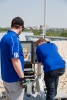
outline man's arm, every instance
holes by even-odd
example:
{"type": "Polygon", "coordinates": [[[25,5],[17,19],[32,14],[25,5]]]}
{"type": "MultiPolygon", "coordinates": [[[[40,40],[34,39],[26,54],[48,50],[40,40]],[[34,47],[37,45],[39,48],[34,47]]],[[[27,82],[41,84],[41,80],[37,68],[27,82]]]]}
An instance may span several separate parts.
{"type": "MultiPolygon", "coordinates": [[[[9,46],[10,51],[9,49],[10,53],[10,57],[12,61],[13,66],[17,74],[20,78],[19,80],[22,87],[23,88],[27,87],[26,86],[26,77],[25,79],[23,70],[24,66],[24,61],[22,65],[21,63],[20,58],[20,52],[19,54],[20,50],[19,52],[20,48],[22,49],[20,46],[20,42],[17,37],[13,36],[15,37],[11,37],[10,43],[9,46]],[[23,67],[23,68],[22,69],[22,67],[23,67]]],[[[24,60],[24,57],[22,57],[22,60],[24,60]]],[[[23,51],[22,50],[22,52],[23,52],[23,51]]],[[[22,54],[22,56],[23,56],[23,55],[22,54]]]]}
{"type": "Polygon", "coordinates": [[[23,73],[20,60],[17,58],[12,58],[12,62],[15,70],[16,71],[20,78],[24,78],[24,73],[23,73]]]}
{"type": "MultiPolygon", "coordinates": [[[[10,43],[9,48],[10,46],[10,58],[11,56],[13,66],[19,77],[22,78],[24,77],[24,74],[22,68],[21,62],[19,58],[20,58],[19,51],[20,47],[19,46],[19,41],[17,37],[11,37],[10,43]]],[[[23,64],[23,66],[24,66],[24,65],[23,64]]]]}
{"type": "Polygon", "coordinates": [[[41,59],[39,53],[38,54],[38,49],[36,49],[37,60],[40,66],[41,65],[42,65],[41,59]]]}

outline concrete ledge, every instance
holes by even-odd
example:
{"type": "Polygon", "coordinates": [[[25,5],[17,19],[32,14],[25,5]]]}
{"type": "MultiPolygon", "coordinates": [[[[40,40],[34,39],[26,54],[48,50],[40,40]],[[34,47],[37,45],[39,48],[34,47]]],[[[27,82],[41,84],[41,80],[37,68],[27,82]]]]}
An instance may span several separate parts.
{"type": "MultiPolygon", "coordinates": [[[[67,94],[62,91],[63,90],[58,90],[57,96],[54,98],[57,100],[67,100],[67,94]]],[[[31,94],[30,98],[29,96],[28,98],[25,92],[24,100],[42,100],[39,94],[36,92],[35,94],[31,94]]]]}
{"type": "Polygon", "coordinates": [[[65,91],[59,90],[57,92],[57,96],[54,98],[59,99],[67,99],[67,93],[63,92],[65,91]]]}
{"type": "MultiPolygon", "coordinates": [[[[30,97],[27,97],[27,94],[25,92],[24,99],[25,100],[42,100],[40,95],[36,92],[33,94],[32,93],[30,97]]],[[[56,97],[54,98],[57,100],[67,100],[67,94],[62,91],[63,90],[58,90],[58,93],[56,97]]],[[[5,93],[6,92],[2,93],[2,97],[0,97],[0,100],[4,100],[6,96],[5,93]]]]}

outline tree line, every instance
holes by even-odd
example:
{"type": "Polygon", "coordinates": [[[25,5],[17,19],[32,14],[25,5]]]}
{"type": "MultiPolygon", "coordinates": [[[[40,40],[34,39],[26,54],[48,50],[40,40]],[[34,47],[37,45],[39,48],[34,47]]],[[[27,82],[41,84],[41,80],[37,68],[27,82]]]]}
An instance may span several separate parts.
{"type": "MultiPolygon", "coordinates": [[[[52,30],[50,29],[46,31],[46,36],[52,36],[63,37],[67,37],[67,30],[52,30]]],[[[36,35],[40,35],[44,32],[41,30],[37,30],[29,29],[25,29],[24,32],[33,32],[35,36],[36,35]]],[[[0,28],[0,33],[8,31],[10,28],[0,28]]]]}

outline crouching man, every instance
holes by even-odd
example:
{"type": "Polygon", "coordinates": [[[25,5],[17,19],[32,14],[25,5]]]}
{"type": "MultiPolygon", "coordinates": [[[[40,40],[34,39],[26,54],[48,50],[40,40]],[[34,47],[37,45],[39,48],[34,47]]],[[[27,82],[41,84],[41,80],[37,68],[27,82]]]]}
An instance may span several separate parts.
{"type": "Polygon", "coordinates": [[[65,70],[65,62],[61,56],[60,55],[58,51],[58,50],[57,46],[53,43],[49,42],[47,44],[47,42],[44,38],[40,38],[40,39],[35,42],[37,43],[35,43],[37,48],[36,49],[36,53],[38,62],[43,65],[44,75],[44,80],[46,85],[47,91],[47,93],[46,100],[55,100],[55,96],[57,95],[57,89],[58,85],[59,77],[64,74],[65,70]]]}

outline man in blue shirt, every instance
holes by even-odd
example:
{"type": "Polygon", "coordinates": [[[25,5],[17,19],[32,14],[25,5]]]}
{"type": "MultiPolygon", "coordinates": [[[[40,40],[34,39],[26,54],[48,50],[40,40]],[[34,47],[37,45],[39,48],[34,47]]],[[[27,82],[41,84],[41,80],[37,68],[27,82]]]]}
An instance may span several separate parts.
{"type": "Polygon", "coordinates": [[[57,93],[57,88],[58,84],[59,76],[63,75],[65,71],[65,62],[61,56],[60,55],[58,51],[58,50],[57,46],[53,43],[48,42],[47,44],[47,42],[44,38],[40,38],[40,39],[36,41],[36,47],[37,45],[36,51],[37,59],[40,64],[43,64],[44,74],[45,74],[44,78],[47,90],[47,93],[46,100],[55,100],[55,97],[57,93]]]}
{"type": "Polygon", "coordinates": [[[11,25],[11,30],[7,30],[9,31],[2,37],[1,42],[1,71],[2,79],[4,84],[5,90],[6,88],[7,95],[6,100],[23,100],[24,90],[25,85],[26,81],[24,77],[24,59],[23,50],[21,44],[19,40],[19,36],[22,31],[23,31],[24,27],[24,22],[20,17],[16,17],[12,20],[11,25]],[[21,83],[23,85],[20,85],[20,81],[21,83]]]}

